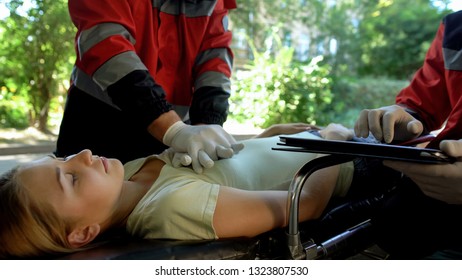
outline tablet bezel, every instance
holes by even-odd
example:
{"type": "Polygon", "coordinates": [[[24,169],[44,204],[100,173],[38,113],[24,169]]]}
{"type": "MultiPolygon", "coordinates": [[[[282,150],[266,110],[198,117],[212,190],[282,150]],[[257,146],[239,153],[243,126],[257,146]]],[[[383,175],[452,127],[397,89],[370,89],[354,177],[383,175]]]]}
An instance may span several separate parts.
{"type": "Polygon", "coordinates": [[[364,157],[403,161],[432,164],[447,163],[454,163],[456,159],[447,155],[440,150],[387,144],[347,141],[305,138],[290,136],[280,136],[280,144],[272,150],[279,150],[295,152],[308,152],[328,154],[349,155],[360,157],[364,157]]]}

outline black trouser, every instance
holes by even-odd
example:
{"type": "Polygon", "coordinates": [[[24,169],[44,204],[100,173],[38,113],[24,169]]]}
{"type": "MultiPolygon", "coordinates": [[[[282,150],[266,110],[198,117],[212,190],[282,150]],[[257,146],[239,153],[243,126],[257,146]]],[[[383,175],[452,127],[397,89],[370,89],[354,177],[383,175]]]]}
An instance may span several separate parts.
{"type": "Polygon", "coordinates": [[[462,250],[462,231],[461,227],[462,213],[462,205],[451,205],[431,198],[423,194],[417,186],[408,178],[404,178],[401,182],[395,193],[385,201],[383,208],[373,221],[377,236],[377,242],[379,246],[390,254],[391,258],[396,259],[421,259],[426,258],[440,250],[462,250]]]}
{"type": "Polygon", "coordinates": [[[381,160],[360,158],[355,161],[355,170],[352,185],[346,198],[353,201],[353,205],[349,205],[350,211],[350,216],[360,216],[371,217],[374,231],[374,239],[379,246],[390,254],[392,259],[418,259],[431,258],[437,251],[446,250],[462,251],[462,230],[460,225],[462,218],[462,205],[451,205],[431,198],[423,194],[413,181],[397,172],[382,165],[381,160]]]}
{"type": "Polygon", "coordinates": [[[55,154],[60,157],[71,155],[79,152],[83,149],[89,149],[96,155],[119,159],[124,163],[130,160],[150,155],[159,153],[167,147],[157,140],[147,132],[147,128],[139,125],[135,119],[87,94],[81,91],[77,88],[73,87],[68,95],[58,138],[55,154]]]}

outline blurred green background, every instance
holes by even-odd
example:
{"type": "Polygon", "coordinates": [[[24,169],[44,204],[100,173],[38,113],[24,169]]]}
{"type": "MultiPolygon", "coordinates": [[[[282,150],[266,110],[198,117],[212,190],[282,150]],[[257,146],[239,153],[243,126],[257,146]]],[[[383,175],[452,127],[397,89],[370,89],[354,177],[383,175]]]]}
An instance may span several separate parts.
{"type": "MultiPolygon", "coordinates": [[[[233,32],[233,49],[235,57],[229,122],[248,124],[258,128],[281,122],[305,122],[322,125],[332,122],[341,123],[351,127],[361,109],[391,104],[399,90],[408,84],[413,74],[420,66],[442,18],[454,9],[456,1],[404,0],[240,0],[237,9],[230,12],[230,26],[233,32]]],[[[55,132],[62,115],[70,73],[75,57],[73,46],[76,31],[69,18],[66,1],[61,0],[0,1],[0,128],[13,128],[22,129],[33,127],[44,133],[55,132]]]]}

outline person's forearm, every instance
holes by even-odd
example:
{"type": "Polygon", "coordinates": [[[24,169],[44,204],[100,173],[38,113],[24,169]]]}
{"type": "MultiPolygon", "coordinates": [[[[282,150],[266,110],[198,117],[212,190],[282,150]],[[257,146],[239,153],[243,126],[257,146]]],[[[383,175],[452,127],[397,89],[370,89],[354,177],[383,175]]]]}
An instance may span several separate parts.
{"type": "Polygon", "coordinates": [[[408,110],[412,110],[409,113],[422,122],[428,130],[432,131],[440,128],[447,119],[447,113],[451,107],[451,103],[449,98],[435,98],[435,93],[443,93],[448,91],[448,85],[445,77],[446,73],[445,64],[450,62],[445,62],[443,53],[444,25],[442,24],[439,28],[434,39],[429,48],[422,67],[416,72],[410,84],[399,92],[396,98],[396,104],[404,107],[408,110]]]}
{"type": "Polygon", "coordinates": [[[256,138],[264,138],[274,136],[279,134],[278,127],[273,125],[264,130],[264,131],[259,134],[254,137],[256,138]]]}
{"type": "Polygon", "coordinates": [[[163,142],[163,138],[165,134],[169,127],[178,121],[181,121],[180,117],[179,117],[175,111],[171,110],[171,111],[165,113],[161,115],[156,119],[148,126],[148,130],[150,134],[160,141],[163,142]]]}
{"type": "Polygon", "coordinates": [[[321,128],[317,126],[304,123],[290,123],[286,124],[276,124],[272,125],[259,134],[254,137],[257,138],[261,138],[274,136],[284,134],[293,134],[298,133],[312,129],[313,129],[317,130],[321,128]]]}

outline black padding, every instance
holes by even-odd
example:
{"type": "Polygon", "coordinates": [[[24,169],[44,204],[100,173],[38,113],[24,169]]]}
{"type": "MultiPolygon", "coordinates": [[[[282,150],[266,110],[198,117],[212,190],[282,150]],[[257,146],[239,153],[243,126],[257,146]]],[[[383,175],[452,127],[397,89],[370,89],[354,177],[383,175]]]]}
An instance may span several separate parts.
{"type": "Polygon", "coordinates": [[[216,259],[220,260],[241,259],[255,259],[258,245],[258,239],[243,238],[218,240],[188,241],[137,239],[126,237],[111,241],[98,247],[60,257],[60,259],[69,259],[74,260],[81,259],[92,260],[105,259],[132,260],[130,259],[145,260],[203,260],[216,259]]]}

